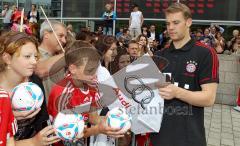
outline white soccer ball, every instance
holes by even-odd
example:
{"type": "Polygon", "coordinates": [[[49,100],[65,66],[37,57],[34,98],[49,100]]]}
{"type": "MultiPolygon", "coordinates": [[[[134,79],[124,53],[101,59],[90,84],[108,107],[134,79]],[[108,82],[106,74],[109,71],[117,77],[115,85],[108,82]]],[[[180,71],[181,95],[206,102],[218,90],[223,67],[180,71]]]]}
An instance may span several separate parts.
{"type": "Polygon", "coordinates": [[[131,125],[131,118],[127,113],[125,109],[123,108],[115,107],[117,108],[114,108],[107,113],[107,125],[111,127],[112,128],[118,128],[122,129],[120,131],[125,133],[126,132],[130,129],[131,125]]]}
{"type": "Polygon", "coordinates": [[[84,119],[82,115],[80,114],[65,114],[60,112],[56,117],[54,123],[55,132],[58,137],[65,141],[74,141],[79,139],[83,137],[84,123],[84,119]]]}
{"type": "Polygon", "coordinates": [[[37,84],[30,82],[26,82],[22,83],[17,86],[12,90],[12,94],[11,98],[12,104],[13,109],[19,111],[24,111],[33,110],[38,108],[41,107],[42,103],[43,103],[44,97],[43,93],[41,89],[37,84]]]}

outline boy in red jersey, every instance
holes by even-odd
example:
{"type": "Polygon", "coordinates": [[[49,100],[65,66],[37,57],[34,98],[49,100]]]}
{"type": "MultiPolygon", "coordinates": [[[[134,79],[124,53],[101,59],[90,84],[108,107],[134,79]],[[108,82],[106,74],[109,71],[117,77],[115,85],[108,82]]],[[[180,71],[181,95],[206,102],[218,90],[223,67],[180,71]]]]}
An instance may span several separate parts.
{"type": "MultiPolygon", "coordinates": [[[[65,59],[66,65],[68,69],[69,74],[66,75],[64,79],[54,86],[51,91],[49,97],[48,107],[48,111],[50,115],[54,119],[58,113],[58,112],[62,111],[66,109],[71,109],[77,106],[84,104],[91,104],[95,103],[99,98],[98,90],[96,87],[97,79],[96,72],[99,65],[101,57],[97,51],[93,46],[89,44],[85,44],[80,41],[76,41],[69,47],[65,53],[65,59]]],[[[94,125],[89,128],[86,128],[84,132],[84,137],[87,137],[101,133],[115,137],[122,137],[124,133],[119,132],[120,129],[114,129],[109,127],[105,125],[104,117],[97,116],[96,112],[92,113],[87,113],[83,114],[84,120],[89,122],[94,125]]]]}
{"type": "Polygon", "coordinates": [[[13,137],[17,130],[16,121],[13,115],[12,111],[10,98],[7,92],[0,88],[0,146],[7,146],[5,145],[14,143],[14,139],[13,137]]]}

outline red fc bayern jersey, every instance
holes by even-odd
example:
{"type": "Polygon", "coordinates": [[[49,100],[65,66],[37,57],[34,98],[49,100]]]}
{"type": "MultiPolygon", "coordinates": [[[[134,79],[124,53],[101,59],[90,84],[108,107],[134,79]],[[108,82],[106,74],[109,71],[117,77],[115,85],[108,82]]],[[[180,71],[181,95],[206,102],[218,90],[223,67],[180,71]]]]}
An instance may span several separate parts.
{"type": "Polygon", "coordinates": [[[15,134],[17,130],[17,127],[15,118],[14,118],[11,106],[11,101],[8,93],[2,89],[0,87],[0,146],[5,146],[8,138],[13,137],[15,134]]]}
{"type": "MultiPolygon", "coordinates": [[[[99,95],[96,89],[86,85],[86,90],[83,91],[79,88],[74,85],[70,74],[68,74],[64,79],[54,86],[52,88],[49,96],[48,103],[48,111],[50,116],[54,119],[58,113],[59,112],[65,109],[71,109],[77,106],[88,103],[93,103],[99,99],[99,95]]],[[[87,120],[88,118],[88,114],[83,114],[84,118],[84,120],[87,120]]]]}

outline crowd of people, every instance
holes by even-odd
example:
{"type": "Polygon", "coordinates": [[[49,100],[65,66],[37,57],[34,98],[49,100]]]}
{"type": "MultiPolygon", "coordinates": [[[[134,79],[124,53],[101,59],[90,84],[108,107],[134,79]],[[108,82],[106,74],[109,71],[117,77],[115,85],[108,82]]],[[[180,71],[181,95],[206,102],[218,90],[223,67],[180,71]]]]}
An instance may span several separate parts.
{"type": "MultiPolygon", "coordinates": [[[[4,6],[1,14],[4,19],[3,20],[3,28],[8,30],[10,29],[14,31],[20,31],[21,22],[21,18],[22,12],[18,9],[16,5],[14,5],[10,8],[11,7],[7,4],[4,5],[4,6]]],[[[23,14],[23,31],[30,35],[34,35],[37,36],[38,34],[38,23],[40,19],[40,17],[39,13],[35,4],[32,4],[31,9],[27,14],[27,16],[24,16],[23,14]]]]}
{"type": "MultiPolygon", "coordinates": [[[[134,39],[135,41],[140,34],[146,37],[150,42],[154,41],[154,45],[152,49],[157,50],[161,50],[165,45],[169,45],[171,41],[170,37],[166,30],[162,31],[164,32],[159,32],[154,24],[148,25],[143,24],[144,18],[142,13],[139,9],[138,5],[134,4],[132,7],[132,11],[130,15],[129,24],[128,26],[123,26],[119,28],[119,32],[116,33],[116,37],[118,41],[122,44],[128,44],[129,40],[130,40],[134,39]]],[[[216,24],[212,24],[208,27],[202,28],[198,28],[195,30],[190,30],[191,36],[193,38],[197,41],[199,41],[210,47],[214,48],[218,54],[224,54],[222,53],[229,54],[239,54],[240,52],[240,36],[239,31],[238,29],[234,29],[232,33],[232,35],[229,40],[227,40],[223,37],[224,33],[224,28],[216,24]]],[[[97,29],[96,34],[108,34],[112,35],[113,20],[117,19],[116,18],[116,14],[114,14],[112,8],[110,4],[106,4],[106,11],[103,15],[104,22],[102,26],[98,26],[99,29],[97,29]],[[110,18],[106,19],[106,12],[109,12],[108,11],[112,13],[112,18],[110,18]],[[109,26],[109,32],[105,32],[106,28],[104,27],[108,26],[107,27],[109,26]]]]}
{"type": "Polygon", "coordinates": [[[70,23],[68,26],[56,20],[51,20],[52,29],[46,20],[38,27],[39,15],[36,9],[36,5],[32,5],[32,9],[28,14],[28,19],[29,29],[24,32],[19,32],[19,29],[14,29],[14,23],[19,24],[19,12],[15,15],[16,10],[10,9],[6,4],[2,13],[4,17],[4,28],[1,32],[0,37],[0,128],[0,146],[11,145],[15,145],[19,146],[28,145],[40,146],[53,144],[57,146],[64,145],[82,145],[89,143],[85,139],[91,136],[102,134],[106,135],[102,140],[107,145],[115,145],[114,138],[118,138],[118,145],[127,146],[131,143],[131,132],[123,133],[118,129],[111,128],[104,124],[105,116],[108,110],[107,106],[100,113],[94,112],[85,114],[85,119],[88,123],[88,127],[84,131],[84,138],[76,142],[65,142],[60,140],[54,133],[54,129],[51,123],[59,111],[66,109],[70,109],[82,104],[96,101],[100,98],[98,94],[97,82],[102,81],[128,65],[146,53],[152,56],[161,56],[165,58],[169,61],[169,65],[165,68],[159,68],[164,73],[170,73],[174,83],[159,88],[159,93],[165,100],[165,107],[175,107],[181,110],[174,113],[164,113],[163,118],[162,125],[159,133],[152,134],[148,133],[140,135],[136,135],[136,143],[140,146],[148,145],[159,146],[167,146],[171,145],[184,146],[188,145],[195,146],[206,146],[206,141],[204,127],[204,112],[203,107],[213,105],[219,80],[218,75],[218,61],[216,53],[240,53],[240,37],[239,30],[234,30],[231,41],[226,41],[222,36],[224,29],[216,25],[212,25],[203,31],[200,29],[191,33],[192,18],[190,9],[182,3],[174,3],[165,11],[167,28],[163,33],[158,32],[154,24],[148,26],[144,24],[144,17],[137,5],[133,6],[128,26],[120,28],[116,36],[112,36],[112,23],[116,16],[112,10],[111,4],[106,4],[106,11],[103,15],[105,26],[99,26],[96,32],[91,32],[89,28],[82,28],[77,34],[70,23]],[[23,82],[29,82],[34,82],[40,86],[44,92],[45,98],[41,108],[34,110],[21,112],[12,110],[9,97],[14,87],[23,82]],[[185,107],[192,110],[190,114],[180,114],[185,107]]]}

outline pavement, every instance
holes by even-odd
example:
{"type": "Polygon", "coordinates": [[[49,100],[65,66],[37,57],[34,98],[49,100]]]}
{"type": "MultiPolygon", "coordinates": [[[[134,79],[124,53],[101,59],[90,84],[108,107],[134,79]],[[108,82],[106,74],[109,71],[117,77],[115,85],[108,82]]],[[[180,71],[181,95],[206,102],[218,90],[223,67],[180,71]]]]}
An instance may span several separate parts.
{"type": "Polygon", "coordinates": [[[232,106],[219,104],[215,104],[211,107],[209,107],[205,108],[204,117],[205,115],[205,121],[204,119],[206,133],[207,143],[208,146],[240,146],[240,112],[238,112],[232,109],[232,106]]]}

